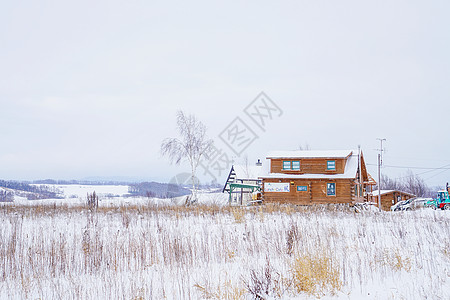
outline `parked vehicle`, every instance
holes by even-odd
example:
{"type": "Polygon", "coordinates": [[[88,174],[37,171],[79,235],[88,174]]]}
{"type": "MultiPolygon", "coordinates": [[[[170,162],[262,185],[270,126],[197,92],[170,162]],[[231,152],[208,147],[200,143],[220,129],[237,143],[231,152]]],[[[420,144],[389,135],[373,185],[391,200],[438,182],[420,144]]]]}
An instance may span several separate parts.
{"type": "Polygon", "coordinates": [[[401,210],[413,210],[425,208],[427,203],[431,200],[434,200],[431,198],[423,198],[417,197],[419,198],[414,198],[409,200],[409,202],[401,206],[401,210]]]}
{"type": "Polygon", "coordinates": [[[403,206],[409,204],[411,199],[407,199],[409,200],[402,200],[398,202],[392,206],[390,207],[391,211],[401,211],[403,206]]]}
{"type": "Polygon", "coordinates": [[[361,203],[355,203],[354,207],[356,212],[369,211],[374,211],[379,212],[379,208],[377,207],[377,203],[371,202],[363,202],[361,203]]]}
{"type": "Polygon", "coordinates": [[[427,201],[425,205],[425,207],[429,207],[435,209],[437,209],[436,200],[434,199],[430,199],[432,200],[427,201]]]}
{"type": "Polygon", "coordinates": [[[426,205],[431,207],[434,209],[450,210],[450,200],[449,196],[450,188],[449,184],[447,182],[446,190],[441,190],[437,192],[437,197],[431,201],[427,201],[426,205]]]}

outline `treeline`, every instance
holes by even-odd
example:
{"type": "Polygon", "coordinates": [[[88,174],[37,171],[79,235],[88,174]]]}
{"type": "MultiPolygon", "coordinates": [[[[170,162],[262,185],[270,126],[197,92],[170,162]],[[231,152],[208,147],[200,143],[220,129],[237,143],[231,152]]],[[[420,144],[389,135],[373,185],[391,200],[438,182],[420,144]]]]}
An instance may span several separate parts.
{"type": "Polygon", "coordinates": [[[15,195],[25,197],[29,200],[46,199],[54,199],[63,198],[62,193],[58,188],[41,185],[32,185],[26,182],[0,180],[0,187],[8,189],[14,190],[15,195]]]}
{"type": "Polygon", "coordinates": [[[45,179],[43,180],[35,180],[30,183],[35,184],[44,184],[65,185],[129,185],[129,183],[120,181],[97,181],[77,180],[59,180],[49,179],[45,179]]]}

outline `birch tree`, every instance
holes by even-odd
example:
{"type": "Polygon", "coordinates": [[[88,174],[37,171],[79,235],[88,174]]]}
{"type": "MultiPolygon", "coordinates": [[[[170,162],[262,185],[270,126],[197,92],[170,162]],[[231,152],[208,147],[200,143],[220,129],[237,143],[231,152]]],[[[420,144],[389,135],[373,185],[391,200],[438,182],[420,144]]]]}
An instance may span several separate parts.
{"type": "Polygon", "coordinates": [[[206,126],[193,115],[187,115],[182,111],[177,111],[177,129],[179,134],[179,138],[168,138],[163,141],[161,145],[161,153],[169,158],[171,162],[177,165],[184,161],[188,162],[191,168],[192,198],[185,204],[190,204],[197,201],[197,191],[196,172],[201,160],[206,154],[212,145],[213,141],[206,136],[206,126]]]}

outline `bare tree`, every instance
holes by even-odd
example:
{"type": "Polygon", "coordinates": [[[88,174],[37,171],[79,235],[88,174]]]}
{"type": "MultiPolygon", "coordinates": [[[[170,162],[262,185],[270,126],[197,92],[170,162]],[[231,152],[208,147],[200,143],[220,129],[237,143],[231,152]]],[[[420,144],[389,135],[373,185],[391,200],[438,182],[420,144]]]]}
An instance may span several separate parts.
{"type": "Polygon", "coordinates": [[[404,180],[404,186],[406,191],[415,195],[419,197],[423,197],[429,195],[430,193],[429,187],[426,184],[423,179],[416,175],[410,171],[407,174],[407,176],[404,180]]]}
{"type": "Polygon", "coordinates": [[[415,195],[419,197],[431,196],[431,191],[423,179],[418,176],[410,171],[406,175],[400,178],[396,179],[392,179],[385,175],[382,175],[381,185],[381,189],[390,190],[395,190],[404,191],[415,195]]]}
{"type": "Polygon", "coordinates": [[[397,179],[393,179],[387,176],[382,174],[381,177],[381,189],[384,190],[403,190],[404,186],[403,182],[397,179]]]}
{"type": "Polygon", "coordinates": [[[244,157],[244,162],[243,166],[245,174],[244,173],[246,179],[247,178],[251,178],[250,174],[249,165],[249,161],[248,156],[246,153],[244,157]]]}
{"type": "Polygon", "coordinates": [[[304,151],[305,150],[311,150],[311,148],[308,143],[303,144],[305,145],[301,145],[301,143],[298,147],[298,150],[304,151]]]}
{"type": "Polygon", "coordinates": [[[192,199],[186,203],[188,204],[193,203],[197,201],[197,194],[196,171],[202,157],[204,157],[214,141],[207,138],[206,133],[206,126],[193,115],[187,115],[181,111],[177,111],[177,127],[180,138],[169,138],[164,140],[161,145],[161,151],[164,156],[168,156],[171,162],[171,163],[180,164],[183,160],[187,160],[191,167],[192,199]]]}

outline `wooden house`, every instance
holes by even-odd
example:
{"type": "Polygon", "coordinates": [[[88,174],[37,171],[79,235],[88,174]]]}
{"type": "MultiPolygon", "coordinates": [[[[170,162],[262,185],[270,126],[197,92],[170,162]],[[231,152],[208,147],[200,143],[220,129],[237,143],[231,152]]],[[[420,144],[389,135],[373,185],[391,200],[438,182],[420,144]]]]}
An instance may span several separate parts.
{"type": "Polygon", "coordinates": [[[366,201],[368,193],[372,191],[372,187],[376,183],[367,171],[362,151],[354,150],[338,150],[334,151],[281,151],[270,153],[267,158],[270,162],[270,170],[267,175],[261,176],[263,187],[263,201],[267,203],[273,202],[297,204],[302,205],[336,203],[353,203],[366,201]]]}
{"type": "MultiPolygon", "coordinates": [[[[415,195],[397,190],[381,190],[380,193],[381,204],[381,208],[386,211],[389,211],[391,206],[403,200],[408,200],[408,199],[416,197],[415,195]]],[[[377,207],[378,205],[378,190],[376,190],[369,194],[368,201],[375,203],[377,207]]]]}

